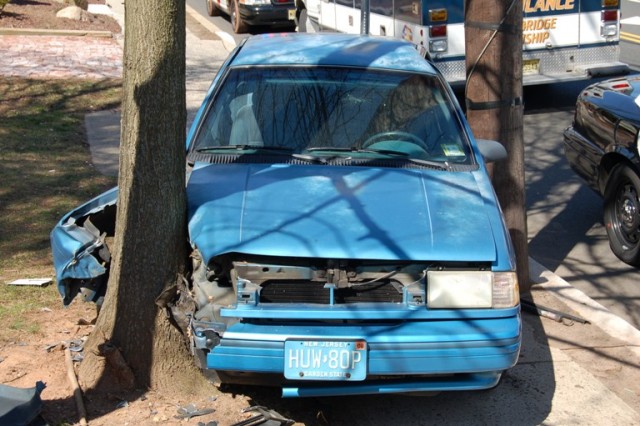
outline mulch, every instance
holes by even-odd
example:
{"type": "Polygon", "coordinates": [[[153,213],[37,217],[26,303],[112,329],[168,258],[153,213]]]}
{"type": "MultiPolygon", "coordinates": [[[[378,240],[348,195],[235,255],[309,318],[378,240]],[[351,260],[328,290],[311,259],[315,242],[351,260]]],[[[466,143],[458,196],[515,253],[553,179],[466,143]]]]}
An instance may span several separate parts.
{"type": "MultiPolygon", "coordinates": [[[[121,33],[121,29],[117,21],[108,15],[98,14],[90,14],[90,19],[86,21],[77,21],[69,19],[56,17],[56,13],[60,10],[69,6],[56,1],[40,0],[36,2],[32,0],[13,0],[7,4],[0,15],[0,28],[19,29],[64,30],[107,31],[116,34],[121,33]]],[[[105,5],[105,0],[89,0],[89,4],[105,5]]]]}

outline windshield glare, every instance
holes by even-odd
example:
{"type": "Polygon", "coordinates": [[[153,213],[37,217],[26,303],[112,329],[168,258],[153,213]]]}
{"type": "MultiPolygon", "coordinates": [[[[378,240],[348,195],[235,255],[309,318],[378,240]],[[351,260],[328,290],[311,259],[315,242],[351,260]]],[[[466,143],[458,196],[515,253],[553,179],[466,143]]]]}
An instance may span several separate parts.
{"type": "Polygon", "coordinates": [[[283,67],[236,69],[230,71],[209,109],[196,138],[194,150],[220,153],[225,147],[236,146],[251,148],[285,148],[296,154],[366,156],[376,155],[389,156],[396,155],[425,160],[466,163],[470,161],[469,149],[461,125],[439,80],[433,76],[419,74],[338,68],[283,67]]]}

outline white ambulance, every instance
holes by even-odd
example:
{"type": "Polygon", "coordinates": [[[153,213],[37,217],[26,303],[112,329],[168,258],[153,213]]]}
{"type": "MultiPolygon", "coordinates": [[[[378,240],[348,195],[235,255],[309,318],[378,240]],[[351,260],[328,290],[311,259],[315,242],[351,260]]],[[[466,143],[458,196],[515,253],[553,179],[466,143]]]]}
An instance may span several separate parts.
{"type": "MultiPolygon", "coordinates": [[[[629,71],[628,65],[619,62],[620,16],[620,0],[513,0],[522,3],[523,15],[523,80],[525,85],[584,79],[592,77],[623,74],[629,71]]],[[[464,0],[370,0],[369,14],[370,18],[368,33],[405,39],[413,43],[426,58],[432,61],[452,84],[464,83],[466,77],[464,27],[464,0]]],[[[361,0],[295,0],[299,13],[307,14],[311,24],[316,30],[361,33],[361,0]]]]}

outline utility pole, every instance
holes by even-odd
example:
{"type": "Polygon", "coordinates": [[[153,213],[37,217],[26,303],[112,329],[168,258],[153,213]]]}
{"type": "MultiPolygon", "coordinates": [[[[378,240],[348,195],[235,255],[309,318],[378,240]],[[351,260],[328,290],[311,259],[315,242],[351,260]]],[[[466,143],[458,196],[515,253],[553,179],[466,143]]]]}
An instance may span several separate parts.
{"type": "Polygon", "coordinates": [[[530,291],[527,229],[525,203],[523,119],[524,110],[522,84],[522,0],[465,0],[465,26],[467,83],[465,91],[467,117],[476,138],[490,139],[502,142],[508,153],[508,159],[491,167],[493,184],[502,208],[516,253],[519,284],[521,293],[530,291]]]}

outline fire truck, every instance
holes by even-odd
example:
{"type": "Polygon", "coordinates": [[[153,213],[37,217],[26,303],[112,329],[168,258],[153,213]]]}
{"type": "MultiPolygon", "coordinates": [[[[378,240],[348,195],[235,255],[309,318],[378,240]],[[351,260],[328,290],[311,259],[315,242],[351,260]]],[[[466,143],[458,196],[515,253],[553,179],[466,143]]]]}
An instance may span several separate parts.
{"type": "MultiPolygon", "coordinates": [[[[628,66],[619,61],[620,15],[620,0],[513,0],[522,4],[523,16],[523,83],[527,85],[548,83],[611,75],[620,75],[629,72],[628,66]]],[[[465,55],[464,0],[369,0],[369,34],[401,38],[412,42],[425,58],[433,62],[451,84],[464,84],[466,77],[465,55]]],[[[361,33],[361,0],[296,0],[299,14],[306,14],[313,28],[319,31],[335,31],[349,33],[361,33]]]]}

